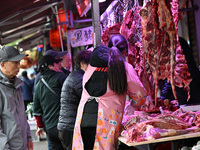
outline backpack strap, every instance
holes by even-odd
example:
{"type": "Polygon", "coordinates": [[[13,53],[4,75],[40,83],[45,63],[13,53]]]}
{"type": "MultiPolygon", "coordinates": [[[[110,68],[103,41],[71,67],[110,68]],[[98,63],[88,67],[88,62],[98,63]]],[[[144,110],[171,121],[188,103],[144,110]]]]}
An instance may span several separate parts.
{"type": "Polygon", "coordinates": [[[54,90],[50,87],[44,79],[45,78],[41,78],[41,80],[51,92],[55,94],[57,97],[61,97],[59,96],[57,95],[59,94],[56,94],[54,90]]]}

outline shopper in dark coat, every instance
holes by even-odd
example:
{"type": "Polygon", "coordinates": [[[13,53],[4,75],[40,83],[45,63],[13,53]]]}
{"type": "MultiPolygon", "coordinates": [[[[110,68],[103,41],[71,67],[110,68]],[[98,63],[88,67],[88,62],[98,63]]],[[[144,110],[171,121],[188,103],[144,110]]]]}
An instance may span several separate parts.
{"type": "MultiPolygon", "coordinates": [[[[187,43],[187,41],[181,37],[179,37],[180,44],[182,49],[183,49],[183,53],[185,56],[186,62],[187,60],[188,69],[191,75],[192,80],[189,86],[190,88],[190,97],[188,101],[187,102],[188,96],[188,92],[183,88],[175,87],[179,104],[179,105],[192,104],[200,104],[200,99],[199,101],[200,93],[200,72],[197,67],[193,56],[192,51],[187,43]]],[[[164,99],[168,99],[173,100],[174,98],[173,96],[171,84],[166,80],[162,91],[161,94],[160,98],[164,100],[164,99]]]]}
{"type": "Polygon", "coordinates": [[[61,64],[62,59],[55,59],[53,56],[47,55],[41,58],[38,63],[41,76],[46,82],[53,91],[50,90],[41,79],[38,82],[35,87],[34,95],[33,102],[34,100],[33,107],[33,114],[35,117],[38,128],[36,135],[40,136],[45,133],[43,128],[44,126],[42,119],[44,117],[44,121],[48,138],[49,142],[49,146],[50,150],[63,150],[62,144],[61,143],[58,137],[58,133],[57,126],[60,108],[60,95],[62,86],[67,76],[62,72],[60,72],[61,64]]]}
{"type": "Polygon", "coordinates": [[[72,71],[65,81],[62,88],[61,97],[61,107],[58,125],[57,125],[59,132],[59,137],[62,143],[65,150],[71,150],[72,148],[72,143],[73,133],[76,116],[77,109],[81,98],[82,90],[82,79],[85,71],[89,62],[90,54],[91,56],[91,51],[85,50],[79,52],[76,56],[75,61],[75,67],[74,71],[72,71]]]}
{"type": "Polygon", "coordinates": [[[21,86],[22,93],[25,106],[25,110],[27,110],[27,107],[28,103],[33,102],[33,95],[34,85],[34,81],[29,79],[27,75],[27,71],[23,71],[22,74],[22,80],[24,84],[24,85],[21,86]]]}

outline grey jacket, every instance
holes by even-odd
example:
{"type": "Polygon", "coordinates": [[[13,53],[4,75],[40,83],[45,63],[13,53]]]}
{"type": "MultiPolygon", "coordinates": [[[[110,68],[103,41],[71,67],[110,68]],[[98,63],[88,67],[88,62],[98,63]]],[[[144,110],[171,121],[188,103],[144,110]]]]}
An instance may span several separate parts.
{"type": "Polygon", "coordinates": [[[0,150],[27,150],[27,142],[32,140],[31,139],[30,127],[29,125],[26,117],[24,104],[20,87],[23,83],[19,78],[15,77],[14,81],[12,84],[9,80],[0,70],[0,150]]]}

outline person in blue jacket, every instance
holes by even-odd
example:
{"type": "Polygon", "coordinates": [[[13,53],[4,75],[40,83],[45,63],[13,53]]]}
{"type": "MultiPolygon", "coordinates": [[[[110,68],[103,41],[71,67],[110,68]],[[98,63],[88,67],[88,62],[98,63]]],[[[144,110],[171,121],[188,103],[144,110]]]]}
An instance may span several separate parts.
{"type": "Polygon", "coordinates": [[[33,102],[33,97],[34,85],[34,81],[29,79],[27,75],[27,71],[23,71],[21,75],[22,75],[22,78],[21,78],[24,84],[24,85],[21,86],[22,93],[25,106],[25,110],[27,110],[27,105],[31,102],[33,102]]]}

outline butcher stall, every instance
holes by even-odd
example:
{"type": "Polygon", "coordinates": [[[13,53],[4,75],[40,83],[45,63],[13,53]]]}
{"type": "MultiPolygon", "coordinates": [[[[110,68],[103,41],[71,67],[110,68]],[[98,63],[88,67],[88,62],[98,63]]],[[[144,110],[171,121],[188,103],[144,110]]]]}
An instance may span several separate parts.
{"type": "MultiPolygon", "coordinates": [[[[178,148],[177,141],[196,137],[200,137],[200,106],[196,105],[184,106],[180,107],[175,87],[183,88],[187,93],[188,101],[190,98],[190,84],[192,80],[188,67],[186,59],[179,41],[178,28],[178,23],[181,19],[180,6],[180,2],[177,0],[144,0],[142,4],[137,0],[133,1],[125,0],[123,1],[113,1],[105,12],[100,18],[102,25],[103,32],[102,39],[103,44],[107,45],[110,38],[113,34],[121,34],[127,38],[129,45],[128,61],[135,69],[140,79],[148,93],[147,99],[143,106],[139,108],[134,105],[134,100],[132,99],[127,100],[122,125],[122,132],[118,140],[129,146],[134,146],[148,144],[149,150],[153,149],[152,145],[156,143],[165,142],[172,142],[172,150],[177,150],[178,148]],[[163,100],[159,98],[159,82],[162,80],[166,80],[170,81],[172,92],[174,96],[174,100],[163,100]]],[[[182,1],[181,6],[184,6],[189,1],[182,1]]]]}
{"type": "MultiPolygon", "coordinates": [[[[178,147],[178,140],[181,140],[193,138],[200,137],[200,132],[194,132],[196,133],[191,133],[180,135],[175,136],[171,136],[163,138],[155,139],[147,141],[132,143],[128,143],[126,142],[126,138],[122,137],[122,136],[118,138],[119,140],[120,141],[127,145],[131,147],[134,146],[134,147],[139,145],[143,145],[147,144],[147,146],[148,150],[153,150],[154,148],[153,149],[153,144],[161,142],[171,142],[171,150],[176,150],[180,149],[178,147]]],[[[195,145],[194,147],[196,147],[195,145]]],[[[196,150],[198,150],[197,148],[196,150]]]]}
{"type": "Polygon", "coordinates": [[[192,111],[183,111],[188,109],[186,108],[180,108],[175,111],[171,111],[166,109],[164,110],[160,107],[161,110],[157,112],[139,111],[131,110],[130,106],[128,104],[126,110],[125,108],[125,113],[124,118],[123,127],[119,141],[120,141],[129,146],[135,146],[147,144],[149,150],[153,150],[153,144],[157,143],[170,142],[171,142],[171,150],[178,150],[179,142],[181,140],[185,140],[187,139],[200,137],[200,119],[199,121],[200,116],[200,112],[199,107],[195,106],[197,108],[192,111]],[[134,113],[129,113],[132,112],[134,113]]]}

